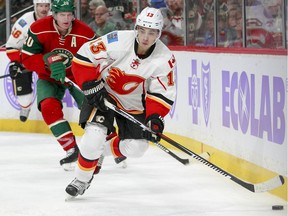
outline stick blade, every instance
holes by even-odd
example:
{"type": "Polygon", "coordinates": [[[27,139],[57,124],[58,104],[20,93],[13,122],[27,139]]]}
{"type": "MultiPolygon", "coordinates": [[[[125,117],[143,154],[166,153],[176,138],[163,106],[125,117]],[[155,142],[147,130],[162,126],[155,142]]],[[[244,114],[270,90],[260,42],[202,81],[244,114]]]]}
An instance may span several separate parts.
{"type": "Polygon", "coordinates": [[[260,183],[254,185],[254,192],[256,192],[256,193],[269,191],[281,186],[285,183],[284,177],[280,175],[277,176],[267,181],[260,183]]]}

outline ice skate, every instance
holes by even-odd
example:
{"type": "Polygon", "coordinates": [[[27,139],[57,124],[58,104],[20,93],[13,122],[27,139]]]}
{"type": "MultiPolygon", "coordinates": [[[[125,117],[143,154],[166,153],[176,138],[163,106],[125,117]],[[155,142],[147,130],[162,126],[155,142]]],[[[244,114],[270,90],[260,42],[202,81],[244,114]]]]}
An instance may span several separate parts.
{"type": "Polygon", "coordinates": [[[88,189],[93,179],[93,175],[89,182],[83,182],[81,181],[76,178],[67,186],[65,190],[67,194],[67,196],[65,200],[67,201],[74,198],[79,195],[83,195],[85,191],[86,190],[88,189]]]}
{"type": "Polygon", "coordinates": [[[70,171],[74,170],[75,166],[75,163],[73,162],[77,161],[79,150],[77,145],[74,146],[74,147],[66,151],[66,157],[60,160],[60,164],[64,169],[66,171],[70,171]]]}
{"type": "Polygon", "coordinates": [[[28,118],[31,108],[32,107],[25,108],[21,107],[20,112],[20,121],[25,122],[28,118]]]}
{"type": "Polygon", "coordinates": [[[123,168],[127,168],[127,160],[126,162],[127,157],[123,156],[124,157],[118,157],[114,158],[116,164],[118,164],[123,168]]]}

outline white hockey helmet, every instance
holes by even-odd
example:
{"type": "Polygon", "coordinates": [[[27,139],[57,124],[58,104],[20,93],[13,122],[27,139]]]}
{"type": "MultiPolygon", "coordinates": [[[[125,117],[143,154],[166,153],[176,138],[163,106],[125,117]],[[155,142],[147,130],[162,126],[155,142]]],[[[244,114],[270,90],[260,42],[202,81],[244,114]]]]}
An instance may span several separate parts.
{"type": "Polygon", "coordinates": [[[155,8],[147,7],[145,7],[137,17],[135,27],[140,26],[148,28],[157,29],[161,32],[163,27],[163,17],[160,10],[155,8]]]}
{"type": "Polygon", "coordinates": [[[51,4],[51,0],[33,0],[33,4],[42,3],[47,3],[51,4]]]}
{"type": "Polygon", "coordinates": [[[46,3],[50,4],[51,7],[51,0],[33,0],[34,7],[34,11],[36,11],[36,4],[39,3],[46,3]]]}

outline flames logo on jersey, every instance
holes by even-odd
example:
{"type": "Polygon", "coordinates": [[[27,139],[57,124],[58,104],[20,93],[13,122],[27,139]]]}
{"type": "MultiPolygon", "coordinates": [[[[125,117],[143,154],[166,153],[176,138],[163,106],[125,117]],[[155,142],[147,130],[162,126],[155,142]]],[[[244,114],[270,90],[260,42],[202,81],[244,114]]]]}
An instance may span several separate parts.
{"type": "Polygon", "coordinates": [[[140,63],[139,59],[133,59],[132,63],[130,65],[131,68],[136,69],[137,69],[140,64],[140,63]]]}
{"type": "Polygon", "coordinates": [[[129,94],[130,93],[134,91],[145,79],[141,77],[135,75],[131,75],[125,74],[125,72],[120,70],[119,68],[113,68],[109,69],[109,76],[108,76],[106,81],[112,90],[121,95],[129,94]]]}

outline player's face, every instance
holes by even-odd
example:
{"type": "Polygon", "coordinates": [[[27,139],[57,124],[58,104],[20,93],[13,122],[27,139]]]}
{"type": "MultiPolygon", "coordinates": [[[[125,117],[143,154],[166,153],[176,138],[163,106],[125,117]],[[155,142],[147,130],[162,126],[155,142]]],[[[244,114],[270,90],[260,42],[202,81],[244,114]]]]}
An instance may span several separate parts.
{"type": "Polygon", "coordinates": [[[54,18],[57,22],[58,26],[59,29],[60,27],[60,30],[68,30],[71,25],[71,24],[74,19],[74,14],[71,12],[59,12],[55,14],[54,18]]]}
{"type": "Polygon", "coordinates": [[[139,47],[141,50],[146,51],[154,44],[157,39],[159,35],[159,30],[155,29],[152,29],[138,26],[137,28],[138,34],[137,38],[138,36],[139,47]]]}
{"type": "Polygon", "coordinates": [[[50,4],[46,3],[37,3],[36,7],[36,11],[35,11],[37,18],[38,19],[46,17],[48,15],[50,8],[50,4]]]}

